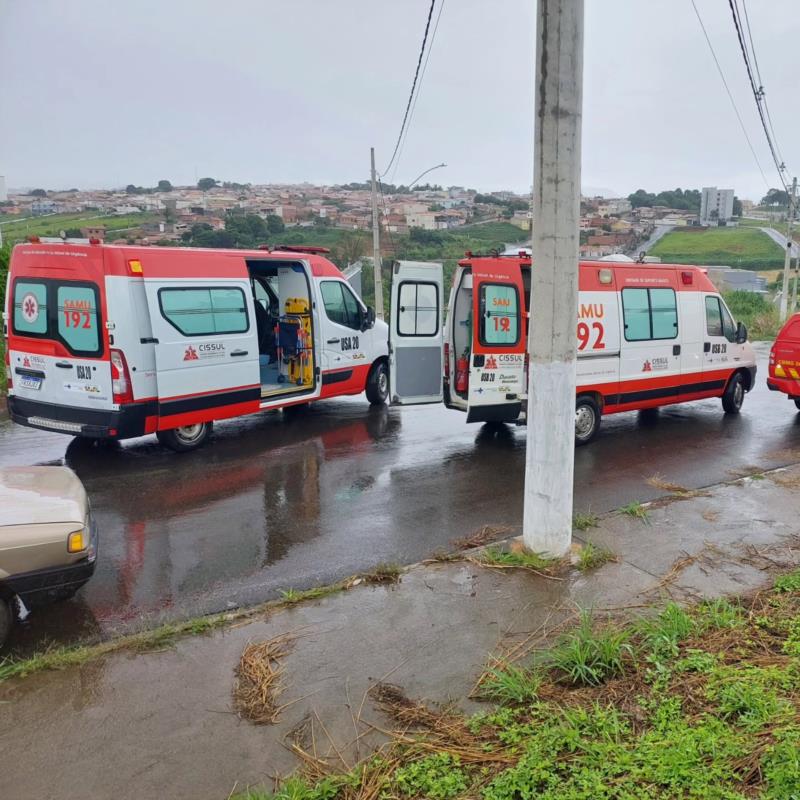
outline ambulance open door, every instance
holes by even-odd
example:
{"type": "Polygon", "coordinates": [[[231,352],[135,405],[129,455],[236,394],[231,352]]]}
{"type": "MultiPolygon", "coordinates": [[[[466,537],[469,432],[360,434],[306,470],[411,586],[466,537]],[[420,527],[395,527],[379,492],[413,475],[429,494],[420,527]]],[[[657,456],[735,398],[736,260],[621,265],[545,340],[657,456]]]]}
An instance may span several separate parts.
{"type": "Polygon", "coordinates": [[[390,331],[390,395],[392,404],[415,404],[443,402],[443,268],[441,263],[400,261],[394,267],[392,283],[389,327],[390,331]]]}

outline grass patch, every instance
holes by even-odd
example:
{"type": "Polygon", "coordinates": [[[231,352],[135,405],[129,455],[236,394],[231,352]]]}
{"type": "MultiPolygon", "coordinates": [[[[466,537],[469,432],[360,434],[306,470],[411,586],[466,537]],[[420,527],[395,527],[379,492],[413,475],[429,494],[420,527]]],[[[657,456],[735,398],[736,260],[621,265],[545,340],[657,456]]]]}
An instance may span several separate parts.
{"type": "Polygon", "coordinates": [[[537,671],[509,663],[500,662],[488,668],[482,677],[478,689],[478,696],[505,704],[513,703],[520,704],[535,700],[543,679],[542,675],[537,671]]]}
{"type": "Polygon", "coordinates": [[[227,625],[237,615],[233,614],[220,614],[201,617],[181,623],[168,623],[148,631],[129,635],[98,643],[55,647],[22,659],[7,658],[0,662],[0,681],[15,677],[21,677],[47,670],[58,670],[81,665],[91,660],[117,652],[124,651],[144,652],[161,649],[173,645],[178,639],[186,636],[203,634],[227,625]]]}
{"type": "Polygon", "coordinates": [[[650,251],[650,255],[657,256],[665,263],[708,265],[721,265],[739,268],[757,270],[782,267],[784,259],[784,254],[781,248],[764,233],[756,229],[745,227],[733,228],[709,228],[705,230],[673,230],[660,239],[650,251]]]}
{"type": "Polygon", "coordinates": [[[151,630],[126,635],[102,642],[53,647],[23,658],[8,657],[0,661],[0,681],[48,670],[59,670],[85,663],[121,651],[145,652],[172,646],[179,638],[206,633],[244,619],[256,617],[260,614],[299,603],[318,599],[365,584],[397,583],[403,571],[398,565],[379,564],[371,572],[353,576],[337,583],[303,590],[288,589],[281,591],[281,600],[268,602],[252,608],[195,618],[184,622],[167,623],[151,630]]]}
{"type": "Polygon", "coordinates": [[[510,550],[505,550],[498,547],[489,547],[479,554],[475,560],[482,565],[497,568],[525,569],[541,574],[546,574],[551,571],[558,561],[520,547],[510,550]]]}
{"type": "Polygon", "coordinates": [[[648,511],[645,505],[638,501],[634,501],[618,509],[620,513],[640,520],[646,523],[649,522],[648,511]]]}
{"type": "Polygon", "coordinates": [[[94,210],[85,212],[47,215],[9,222],[2,226],[3,240],[12,243],[22,242],[30,235],[50,237],[59,236],[62,230],[85,227],[89,225],[104,225],[108,231],[132,228],[163,219],[163,215],[149,212],[142,212],[124,215],[108,215],[94,210]]]}
{"type": "Polygon", "coordinates": [[[762,295],[758,295],[751,292],[738,291],[724,293],[724,299],[735,319],[744,323],[748,331],[748,338],[753,341],[770,341],[775,339],[781,327],[778,307],[762,295]]]}
{"type": "Polygon", "coordinates": [[[616,557],[612,552],[605,548],[597,546],[590,542],[586,542],[580,549],[576,566],[579,571],[584,572],[597,568],[609,562],[616,561],[616,557]]]}
{"type": "Polygon", "coordinates": [[[548,655],[547,662],[556,673],[557,679],[573,685],[598,686],[607,679],[623,673],[625,658],[632,655],[632,649],[628,641],[630,634],[626,631],[611,627],[599,630],[595,627],[591,613],[585,609],[581,614],[579,625],[575,630],[561,637],[548,655]]]}
{"type": "Polygon", "coordinates": [[[599,516],[591,512],[578,512],[573,515],[573,530],[584,531],[590,528],[599,526],[599,516]]]}
{"type": "Polygon", "coordinates": [[[791,800],[800,794],[800,661],[783,650],[796,629],[800,632],[800,570],[777,580],[774,589],[741,601],[717,600],[684,607],[672,603],[650,617],[617,625],[596,626],[589,612],[532,666],[498,663],[485,673],[479,689],[497,705],[472,717],[409,700],[397,687],[379,687],[374,696],[380,709],[393,721],[391,739],[381,750],[345,773],[305,753],[303,770],[280,785],[275,794],[251,792],[238,800],[376,800],[380,798],[475,798],[481,800],[615,800],[674,800],[679,797],[712,800],[791,800]]]}

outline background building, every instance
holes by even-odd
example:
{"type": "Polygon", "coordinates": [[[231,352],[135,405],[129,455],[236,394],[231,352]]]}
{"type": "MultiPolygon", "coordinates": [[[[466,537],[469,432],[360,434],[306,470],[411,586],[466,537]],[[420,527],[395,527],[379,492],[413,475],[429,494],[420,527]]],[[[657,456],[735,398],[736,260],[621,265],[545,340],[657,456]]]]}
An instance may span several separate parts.
{"type": "Polygon", "coordinates": [[[5,202],[8,200],[6,183],[5,176],[0,175],[0,202],[5,202]]]}
{"type": "Polygon", "coordinates": [[[725,189],[719,190],[715,187],[705,187],[702,190],[701,201],[700,219],[702,223],[706,223],[718,221],[729,221],[733,216],[734,189],[725,189]]]}

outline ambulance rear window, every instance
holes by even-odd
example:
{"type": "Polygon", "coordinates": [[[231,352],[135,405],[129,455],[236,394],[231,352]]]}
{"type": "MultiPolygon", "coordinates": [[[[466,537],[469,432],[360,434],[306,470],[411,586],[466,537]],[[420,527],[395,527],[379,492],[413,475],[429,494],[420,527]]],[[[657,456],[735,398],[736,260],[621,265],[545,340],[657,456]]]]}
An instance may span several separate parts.
{"type": "Polygon", "coordinates": [[[77,286],[62,284],[56,288],[57,308],[57,324],[59,336],[73,352],[89,354],[98,351],[100,340],[98,318],[97,295],[96,290],[88,286],[77,286]]]}
{"type": "Polygon", "coordinates": [[[33,279],[21,278],[14,282],[12,329],[14,333],[24,336],[58,341],[74,356],[100,356],[103,351],[103,340],[101,334],[101,317],[99,292],[96,284],[88,281],[66,281],[51,279],[33,279]]]}
{"type": "Polygon", "coordinates": [[[490,345],[511,346],[517,344],[519,337],[518,313],[519,309],[519,299],[517,287],[510,284],[493,284],[483,283],[480,288],[480,315],[479,338],[482,345],[490,345]]]}
{"type": "Polygon", "coordinates": [[[46,283],[18,280],[15,285],[14,295],[13,326],[14,332],[25,335],[26,334],[41,335],[46,333],[48,324],[47,309],[47,288],[46,283]]]}

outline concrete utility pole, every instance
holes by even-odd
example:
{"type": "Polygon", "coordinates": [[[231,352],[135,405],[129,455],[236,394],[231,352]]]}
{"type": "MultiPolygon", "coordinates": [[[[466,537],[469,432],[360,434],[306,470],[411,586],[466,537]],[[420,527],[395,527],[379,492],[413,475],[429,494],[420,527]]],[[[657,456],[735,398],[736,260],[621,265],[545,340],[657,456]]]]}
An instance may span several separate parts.
{"type": "Polygon", "coordinates": [[[795,203],[797,188],[797,178],[795,177],[792,184],[792,189],[787,217],[787,236],[782,288],[780,306],[780,318],[781,322],[785,321],[787,317],[788,305],[789,281],[792,245],[792,228],[795,211],[795,203]]]}
{"type": "Polygon", "coordinates": [[[569,551],[572,531],[578,279],[584,0],[538,0],[536,44],[532,269],[532,296],[530,314],[526,463],[523,530],[524,543],[530,550],[558,557],[569,551]]]}
{"type": "Polygon", "coordinates": [[[377,187],[374,148],[371,148],[371,179],[373,246],[373,266],[375,301],[375,311],[377,319],[384,320],[384,315],[381,265],[380,242],[380,232],[378,208],[377,187]]]}

